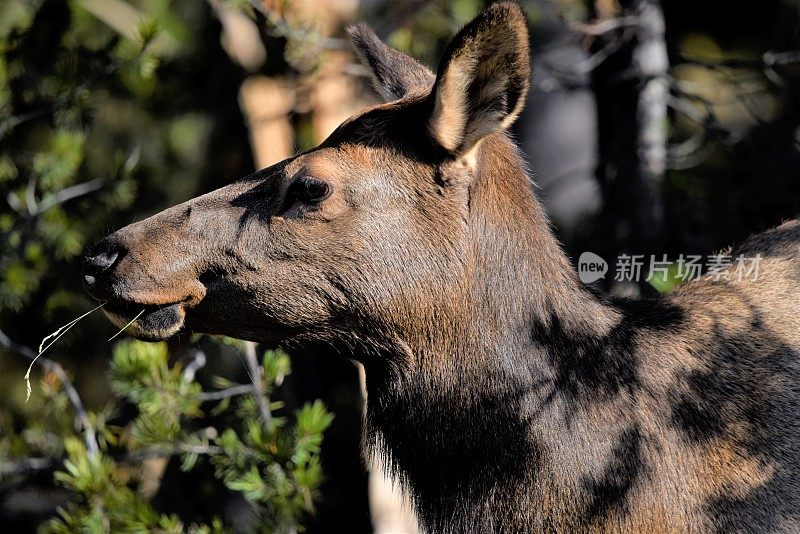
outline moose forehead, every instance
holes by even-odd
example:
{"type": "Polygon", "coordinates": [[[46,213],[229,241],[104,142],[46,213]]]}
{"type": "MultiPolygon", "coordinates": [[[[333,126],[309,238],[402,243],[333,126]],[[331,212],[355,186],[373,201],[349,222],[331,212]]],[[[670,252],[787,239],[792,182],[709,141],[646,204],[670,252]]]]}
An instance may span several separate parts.
{"type": "Polygon", "coordinates": [[[345,121],[321,144],[319,148],[330,147],[339,147],[348,145],[374,149],[395,157],[401,157],[422,164],[434,164],[446,158],[446,154],[440,146],[432,141],[428,133],[427,120],[432,102],[422,94],[408,96],[398,101],[377,105],[345,121]]]}
{"type": "Polygon", "coordinates": [[[391,197],[418,194],[437,186],[431,178],[438,164],[446,160],[446,155],[428,137],[422,112],[425,102],[421,99],[407,99],[400,102],[378,105],[345,121],[318,147],[274,166],[258,172],[244,180],[258,182],[252,192],[269,195],[276,195],[297,177],[310,176],[327,182],[335,188],[342,201],[354,206],[374,201],[387,200],[391,197]]]}

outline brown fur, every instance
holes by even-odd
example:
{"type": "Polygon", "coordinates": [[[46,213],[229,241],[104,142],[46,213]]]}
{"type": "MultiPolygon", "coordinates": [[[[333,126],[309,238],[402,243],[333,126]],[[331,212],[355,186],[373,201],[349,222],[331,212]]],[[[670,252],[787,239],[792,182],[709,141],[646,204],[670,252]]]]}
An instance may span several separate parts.
{"type": "Polygon", "coordinates": [[[382,457],[411,495],[421,524],[433,532],[576,532],[797,531],[800,527],[800,368],[800,316],[800,225],[796,220],[751,239],[733,252],[764,256],[758,281],[697,281],[655,300],[613,300],[582,287],[554,237],[516,149],[503,130],[519,112],[528,84],[527,32],[520,10],[513,3],[495,4],[454,38],[436,75],[380,42],[363,26],[352,31],[363,59],[376,70],[376,83],[400,99],[374,107],[346,122],[320,147],[118,231],[95,247],[87,259],[87,286],[121,326],[147,304],[146,313],[131,326],[139,337],[159,340],[186,328],[297,348],[327,345],[365,364],[369,399],[365,447],[382,457]],[[297,188],[310,178],[330,184],[333,194],[318,203],[297,188]]]}

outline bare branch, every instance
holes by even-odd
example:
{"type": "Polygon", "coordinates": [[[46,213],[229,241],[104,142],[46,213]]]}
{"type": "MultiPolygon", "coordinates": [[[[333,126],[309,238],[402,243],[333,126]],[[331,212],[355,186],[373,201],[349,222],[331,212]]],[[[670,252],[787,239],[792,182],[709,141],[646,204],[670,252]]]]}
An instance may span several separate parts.
{"type": "Polygon", "coordinates": [[[23,207],[18,195],[14,191],[9,191],[6,197],[7,202],[9,206],[13,210],[19,215],[23,217],[27,216],[25,212],[23,211],[23,207]]]}
{"type": "Polygon", "coordinates": [[[210,392],[204,392],[200,393],[199,397],[201,401],[221,400],[222,399],[241,395],[250,394],[259,395],[259,392],[254,384],[244,384],[230,387],[222,390],[210,392]]]}
{"type": "MultiPolygon", "coordinates": [[[[712,115],[706,106],[706,113],[703,113],[697,109],[684,99],[672,96],[668,101],[668,105],[673,109],[697,124],[702,127],[709,127],[714,120],[712,115]]],[[[708,103],[704,98],[704,104],[708,103]]]]}
{"type": "Polygon", "coordinates": [[[262,422],[266,428],[270,428],[272,424],[272,417],[268,406],[269,402],[263,387],[263,371],[257,360],[256,348],[256,344],[252,342],[245,342],[245,357],[251,379],[255,388],[255,396],[262,422]]]}
{"type": "Polygon", "coordinates": [[[26,189],[26,205],[28,213],[31,217],[35,216],[38,211],[38,206],[35,197],[36,179],[34,175],[29,177],[28,183],[26,189]]]}
{"type": "MultiPolygon", "coordinates": [[[[253,394],[258,397],[261,393],[254,382],[250,384],[241,384],[217,391],[203,392],[199,393],[199,400],[204,401],[219,400],[247,394],[253,394]]],[[[196,372],[206,365],[206,357],[204,352],[196,348],[188,349],[190,360],[186,366],[182,374],[182,380],[187,383],[194,381],[196,372]]],[[[255,373],[248,359],[248,372],[255,381],[257,376],[261,376],[257,373],[258,367],[255,373]]]]}
{"type": "Polygon", "coordinates": [[[781,52],[767,51],[762,56],[763,63],[768,66],[793,64],[794,63],[800,63],[800,51],[795,50],[793,51],[785,51],[781,52]]]}
{"type": "Polygon", "coordinates": [[[712,69],[729,68],[743,68],[756,69],[800,63],[800,51],[784,51],[780,52],[768,51],[758,58],[738,58],[710,59],[691,57],[683,57],[683,63],[693,64],[712,69]]]}
{"type": "Polygon", "coordinates": [[[39,203],[33,215],[38,215],[57,205],[100,189],[103,184],[103,180],[99,178],[74,185],[63,189],[54,194],[44,198],[39,203]]]}
{"type": "Polygon", "coordinates": [[[681,143],[668,147],[667,160],[667,167],[672,170],[683,170],[695,167],[703,162],[713,153],[714,145],[710,143],[708,138],[710,130],[702,128],[699,132],[681,143]]]}
{"type": "Polygon", "coordinates": [[[619,38],[610,41],[591,55],[566,69],[547,62],[542,62],[542,67],[556,77],[573,77],[588,74],[594,70],[620,49],[627,39],[619,38]]]}
{"type": "Polygon", "coordinates": [[[201,444],[197,445],[191,444],[178,443],[173,445],[162,445],[149,447],[132,451],[114,460],[121,463],[136,463],[151,458],[172,456],[176,454],[184,454],[215,455],[223,452],[223,448],[215,445],[201,444]]]}
{"type": "MultiPolygon", "coordinates": [[[[251,394],[255,395],[257,398],[262,395],[261,391],[255,384],[256,377],[260,377],[258,365],[256,361],[256,370],[254,371],[251,365],[248,356],[248,371],[255,383],[236,385],[218,391],[202,392],[199,395],[199,399],[204,402],[206,401],[219,400],[236,396],[251,394]]],[[[190,361],[186,366],[182,374],[182,380],[187,383],[194,381],[196,372],[206,365],[206,357],[204,352],[196,348],[191,348],[188,350],[190,357],[190,361]]]]}
{"type": "Polygon", "coordinates": [[[206,362],[206,357],[204,352],[196,348],[192,348],[188,349],[190,360],[184,369],[182,375],[182,381],[188,383],[194,381],[196,372],[205,366],[206,362]]]}
{"type": "Polygon", "coordinates": [[[26,475],[35,473],[41,471],[49,470],[55,467],[56,463],[54,460],[47,458],[25,458],[9,462],[0,463],[0,479],[7,477],[18,475],[26,475]]]}
{"type": "MultiPolygon", "coordinates": [[[[115,462],[128,464],[141,462],[150,458],[168,457],[178,454],[195,454],[209,456],[220,454],[224,452],[223,448],[215,445],[205,444],[196,444],[179,443],[170,445],[159,445],[136,450],[114,457],[115,462]]],[[[24,458],[0,464],[0,481],[4,478],[19,475],[23,476],[56,469],[63,465],[63,458],[33,458],[24,458]]],[[[251,454],[256,455],[255,451],[247,450],[251,454]]]]}
{"type": "Polygon", "coordinates": [[[90,420],[78,393],[63,367],[55,361],[41,356],[36,360],[37,355],[34,350],[13,341],[0,329],[0,345],[9,350],[37,363],[45,369],[56,374],[60,381],[75,411],[77,427],[82,428],[86,445],[90,456],[94,457],[99,454],[99,447],[97,442],[95,430],[90,420]]]}
{"type": "Polygon", "coordinates": [[[595,36],[601,36],[612,32],[619,29],[634,27],[639,24],[639,19],[637,16],[629,15],[600,21],[589,24],[574,21],[569,24],[570,28],[575,31],[586,35],[595,36]]]}
{"type": "Polygon", "coordinates": [[[260,0],[250,0],[250,5],[256,12],[262,16],[269,26],[265,29],[269,34],[278,37],[283,37],[294,40],[307,42],[319,48],[335,50],[350,50],[350,45],[348,40],[321,36],[316,31],[292,28],[286,21],[267,9],[260,0]]]}

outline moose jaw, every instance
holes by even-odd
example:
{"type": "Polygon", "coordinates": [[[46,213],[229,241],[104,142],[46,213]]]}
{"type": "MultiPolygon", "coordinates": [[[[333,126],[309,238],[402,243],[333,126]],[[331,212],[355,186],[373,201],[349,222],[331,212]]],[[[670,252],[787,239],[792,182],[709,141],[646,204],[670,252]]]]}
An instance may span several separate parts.
{"type": "Polygon", "coordinates": [[[366,25],[350,29],[357,50],[386,101],[346,121],[319,147],[122,229],[97,244],[86,258],[86,287],[119,327],[144,310],[128,329],[142,339],[164,339],[184,329],[227,335],[304,351],[325,345],[364,364],[369,395],[364,446],[381,458],[409,492],[422,527],[431,532],[516,532],[797,531],[800,527],[800,315],[800,224],[795,220],[744,242],[734,253],[763,256],[760,278],[739,283],[702,279],[653,300],[616,300],[590,291],[580,283],[554,237],[516,148],[505,131],[522,110],[530,75],[526,21],[516,4],[495,3],[462,30],[448,46],[436,74],[380,41],[366,25]]]}

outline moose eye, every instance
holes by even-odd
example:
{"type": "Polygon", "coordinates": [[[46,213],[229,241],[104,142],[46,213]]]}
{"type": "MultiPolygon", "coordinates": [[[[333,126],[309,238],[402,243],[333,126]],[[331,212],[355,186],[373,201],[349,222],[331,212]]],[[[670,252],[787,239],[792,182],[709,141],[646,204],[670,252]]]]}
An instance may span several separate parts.
{"type": "Polygon", "coordinates": [[[329,184],[321,180],[314,178],[305,176],[298,179],[291,186],[290,192],[294,198],[305,203],[315,204],[324,200],[330,196],[332,189],[329,184]]]}

